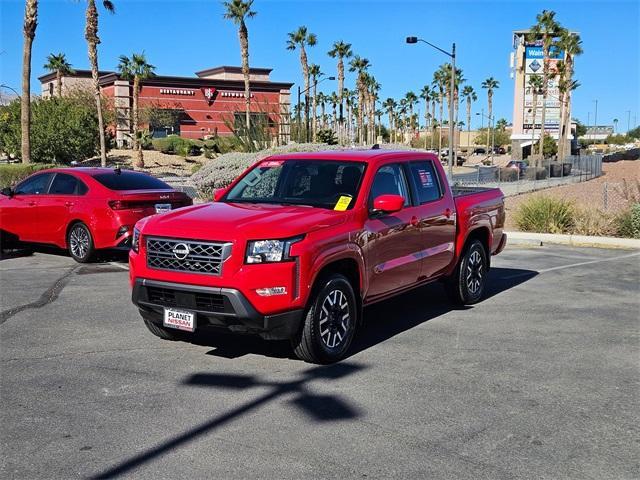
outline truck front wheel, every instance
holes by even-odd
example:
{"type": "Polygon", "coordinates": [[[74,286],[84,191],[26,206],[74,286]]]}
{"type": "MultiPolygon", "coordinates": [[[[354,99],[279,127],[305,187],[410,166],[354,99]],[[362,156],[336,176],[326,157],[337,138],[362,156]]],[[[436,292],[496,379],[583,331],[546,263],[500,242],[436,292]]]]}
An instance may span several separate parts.
{"type": "Polygon", "coordinates": [[[354,337],[357,320],[357,303],[353,289],[347,278],[338,274],[333,274],[322,279],[315,289],[302,326],[300,331],[292,340],[292,346],[296,355],[301,359],[310,363],[327,364],[341,360],[346,354],[354,337]]]}
{"type": "Polygon", "coordinates": [[[487,270],[487,253],[481,241],[477,240],[472,240],[467,246],[454,272],[445,282],[445,287],[448,295],[454,303],[462,305],[469,305],[474,304],[481,300],[485,286],[487,270]]]}

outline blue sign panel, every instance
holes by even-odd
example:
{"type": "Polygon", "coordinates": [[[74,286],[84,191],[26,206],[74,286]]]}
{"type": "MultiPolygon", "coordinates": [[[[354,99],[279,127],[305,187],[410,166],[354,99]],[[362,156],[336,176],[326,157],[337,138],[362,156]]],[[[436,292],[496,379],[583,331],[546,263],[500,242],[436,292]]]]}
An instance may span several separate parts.
{"type": "MultiPolygon", "coordinates": [[[[525,50],[525,58],[530,59],[543,59],[544,55],[542,46],[528,46],[525,50]]],[[[563,52],[555,47],[551,47],[550,52],[549,58],[554,59],[563,59],[563,52]]]]}

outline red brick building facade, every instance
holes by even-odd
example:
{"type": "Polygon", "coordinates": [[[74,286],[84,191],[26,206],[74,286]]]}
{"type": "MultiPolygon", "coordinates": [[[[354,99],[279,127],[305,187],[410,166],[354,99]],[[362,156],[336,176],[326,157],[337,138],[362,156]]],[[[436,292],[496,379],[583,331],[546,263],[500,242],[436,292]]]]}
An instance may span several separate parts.
{"type": "MultiPolygon", "coordinates": [[[[143,81],[140,93],[140,109],[168,110],[174,113],[168,117],[176,119],[173,125],[147,125],[155,137],[173,133],[188,138],[202,138],[213,134],[230,135],[234,129],[241,128],[245,121],[244,82],[240,67],[222,66],[198,72],[192,77],[155,76],[143,81]]],[[[252,118],[267,122],[278,143],[287,143],[289,139],[289,127],[290,89],[293,83],[275,82],[270,80],[271,69],[261,68],[250,68],[251,107],[252,118]]],[[[100,85],[103,96],[109,100],[116,113],[116,123],[113,127],[118,145],[128,142],[131,130],[130,117],[133,81],[122,79],[117,72],[100,72],[100,85]]],[[[91,72],[78,69],[74,74],[63,77],[63,93],[79,88],[91,88],[91,72]]],[[[56,80],[55,72],[40,77],[43,97],[54,95],[56,80]]]]}

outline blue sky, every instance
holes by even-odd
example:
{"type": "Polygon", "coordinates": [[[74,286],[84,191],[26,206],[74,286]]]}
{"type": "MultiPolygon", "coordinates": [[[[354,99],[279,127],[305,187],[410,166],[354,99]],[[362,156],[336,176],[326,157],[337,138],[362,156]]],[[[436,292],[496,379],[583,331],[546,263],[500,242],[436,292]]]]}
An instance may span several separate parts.
{"type": "MultiPolygon", "coordinates": [[[[512,120],[513,83],[509,75],[512,30],[529,27],[543,8],[554,10],[564,26],[581,33],[585,52],[576,62],[576,77],[582,85],[574,94],[574,115],[586,123],[590,112],[590,121],[594,121],[594,100],[598,99],[598,124],[611,124],[614,117],[619,119],[619,130],[626,130],[628,109],[640,121],[640,1],[516,1],[391,1],[255,0],[256,17],[248,21],[250,40],[250,61],[253,66],[273,67],[273,80],[299,82],[301,78],[298,53],[285,50],[286,34],[303,24],[318,35],[319,45],[309,50],[310,61],[319,64],[326,73],[335,75],[335,61],[326,55],[334,41],[342,39],[352,44],[353,51],[371,60],[371,71],[382,86],[381,97],[399,97],[409,90],[417,91],[432,79],[432,72],[448,58],[423,44],[405,45],[404,36],[416,35],[448,49],[454,40],[457,44],[458,62],[467,80],[481,94],[474,110],[486,107],[486,94],[480,88],[481,81],[490,76],[497,78],[501,86],[493,98],[496,116],[512,120]]],[[[115,69],[118,55],[144,51],[158,74],[191,76],[196,71],[218,65],[240,65],[236,27],[222,18],[222,5],[216,0],[115,0],[116,15],[100,15],[100,69],[115,69]]],[[[33,91],[40,91],[36,77],[42,74],[46,56],[52,52],[64,52],[75,68],[88,68],[84,30],[84,2],[71,0],[40,0],[39,23],[33,50],[33,91]]],[[[20,89],[23,0],[0,0],[0,82],[20,89]]],[[[346,82],[353,87],[354,77],[351,73],[346,82]]],[[[331,90],[331,81],[322,84],[326,90],[331,90]]]]}

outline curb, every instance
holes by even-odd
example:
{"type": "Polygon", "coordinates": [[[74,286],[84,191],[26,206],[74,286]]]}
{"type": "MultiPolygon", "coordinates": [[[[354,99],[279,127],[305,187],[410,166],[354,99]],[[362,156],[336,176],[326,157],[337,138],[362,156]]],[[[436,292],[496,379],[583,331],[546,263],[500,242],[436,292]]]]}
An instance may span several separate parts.
{"type": "Polygon", "coordinates": [[[541,246],[547,244],[566,245],[573,246],[603,248],[640,249],[640,239],[635,239],[611,237],[606,237],[575,235],[567,235],[511,231],[513,232],[506,232],[508,240],[507,245],[532,245],[541,246]]]}

